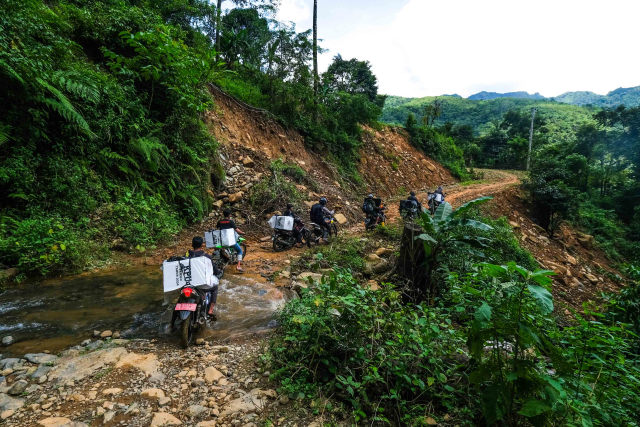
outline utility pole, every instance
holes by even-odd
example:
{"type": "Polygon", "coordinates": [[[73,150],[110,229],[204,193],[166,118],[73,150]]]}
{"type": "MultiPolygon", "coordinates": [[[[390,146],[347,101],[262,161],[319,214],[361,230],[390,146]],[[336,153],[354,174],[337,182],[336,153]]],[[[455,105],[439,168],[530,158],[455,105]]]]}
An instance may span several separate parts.
{"type": "Polygon", "coordinates": [[[531,111],[532,114],[531,121],[530,133],[529,144],[528,156],[527,161],[526,170],[529,171],[530,167],[530,163],[532,147],[533,130],[534,124],[535,115],[537,111],[537,108],[532,108],[531,111]]]}

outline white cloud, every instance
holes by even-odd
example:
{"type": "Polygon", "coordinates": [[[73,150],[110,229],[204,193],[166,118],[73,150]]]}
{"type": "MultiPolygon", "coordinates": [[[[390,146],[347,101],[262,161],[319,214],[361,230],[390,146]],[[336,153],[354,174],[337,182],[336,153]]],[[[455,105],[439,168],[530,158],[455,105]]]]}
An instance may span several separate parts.
{"type": "MultiPolygon", "coordinates": [[[[277,17],[278,21],[293,22],[299,27],[301,23],[312,17],[312,2],[303,0],[283,0],[278,12],[277,17]]],[[[297,30],[303,30],[305,29],[299,28],[297,30]]]]}
{"type": "MultiPolygon", "coordinates": [[[[348,58],[369,59],[378,78],[381,92],[410,97],[457,93],[465,97],[481,90],[539,92],[546,96],[556,96],[566,91],[583,90],[605,93],[616,88],[640,85],[639,58],[636,45],[637,18],[640,14],[640,2],[636,0],[610,0],[606,2],[586,0],[540,0],[534,3],[517,0],[452,0],[446,1],[412,0],[398,12],[390,25],[371,25],[354,18],[351,32],[331,38],[331,22],[318,21],[320,37],[325,39],[322,46],[331,50],[320,58],[324,69],[337,52],[348,58]]],[[[282,6],[288,5],[285,14],[303,16],[304,5],[297,0],[285,0],[282,6]]]]}

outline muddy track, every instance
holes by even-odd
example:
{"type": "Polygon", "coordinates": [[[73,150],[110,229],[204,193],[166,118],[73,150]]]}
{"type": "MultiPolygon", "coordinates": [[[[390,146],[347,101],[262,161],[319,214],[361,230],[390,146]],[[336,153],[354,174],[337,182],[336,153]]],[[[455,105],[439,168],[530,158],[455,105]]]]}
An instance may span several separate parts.
{"type": "MultiPolygon", "coordinates": [[[[485,174],[492,177],[478,184],[465,185],[455,184],[444,187],[447,202],[448,202],[455,208],[471,200],[484,196],[494,196],[506,190],[511,187],[520,183],[519,177],[509,172],[494,170],[484,170],[485,174]]],[[[388,204],[391,205],[387,213],[389,222],[394,223],[400,219],[397,203],[399,199],[395,199],[388,204]]],[[[417,194],[418,199],[426,206],[428,191],[422,191],[417,194]]],[[[430,192],[436,189],[429,189],[430,192]]]]}

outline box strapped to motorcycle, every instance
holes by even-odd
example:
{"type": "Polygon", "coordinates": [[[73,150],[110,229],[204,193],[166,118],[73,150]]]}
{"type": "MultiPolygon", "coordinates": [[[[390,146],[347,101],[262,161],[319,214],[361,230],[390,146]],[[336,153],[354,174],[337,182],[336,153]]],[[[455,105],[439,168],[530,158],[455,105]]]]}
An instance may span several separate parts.
{"type": "Polygon", "coordinates": [[[219,283],[218,279],[213,272],[213,266],[211,260],[206,257],[184,258],[174,258],[164,261],[162,267],[164,292],[168,293],[189,285],[205,290],[210,289],[219,283]]]}
{"type": "Polygon", "coordinates": [[[226,229],[224,230],[212,230],[205,232],[205,243],[207,248],[211,248],[228,247],[235,245],[237,242],[237,233],[232,229],[226,229]]]}
{"type": "Polygon", "coordinates": [[[294,222],[294,218],[290,216],[282,216],[274,215],[268,222],[271,227],[278,230],[282,230],[289,231],[293,230],[294,222]]]}

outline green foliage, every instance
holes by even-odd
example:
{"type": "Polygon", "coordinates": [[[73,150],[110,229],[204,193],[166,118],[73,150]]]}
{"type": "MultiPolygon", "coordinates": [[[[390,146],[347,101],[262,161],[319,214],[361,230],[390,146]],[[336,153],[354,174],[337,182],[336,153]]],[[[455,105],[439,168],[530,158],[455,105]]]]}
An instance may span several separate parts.
{"type": "Polygon", "coordinates": [[[280,160],[276,160],[270,164],[271,174],[263,178],[255,185],[251,188],[249,196],[249,202],[254,212],[261,214],[266,214],[281,210],[286,203],[291,203],[297,207],[301,206],[304,200],[304,196],[297,188],[294,182],[299,182],[306,177],[306,173],[296,165],[286,164],[280,160]],[[289,177],[293,178],[293,182],[289,177]]]}
{"type": "Polygon", "coordinates": [[[270,344],[270,360],[273,366],[273,376],[281,381],[280,391],[297,396],[313,396],[319,390],[349,403],[357,420],[365,418],[381,421],[396,420],[405,425],[417,425],[418,416],[424,414],[432,398],[448,402],[461,397],[462,390],[456,391],[453,386],[461,378],[455,369],[455,362],[445,357],[461,350],[462,340],[447,317],[420,306],[404,306],[400,293],[385,285],[378,292],[362,289],[346,271],[340,270],[312,291],[304,291],[301,299],[289,302],[280,315],[281,332],[270,344]]]}
{"type": "Polygon", "coordinates": [[[415,238],[421,240],[424,248],[426,271],[426,281],[420,283],[426,285],[426,289],[419,285],[416,290],[418,300],[422,301],[428,298],[432,299],[440,292],[436,287],[436,272],[439,262],[450,246],[462,245],[481,250],[487,247],[485,242],[489,239],[480,236],[464,234],[466,228],[484,231],[491,231],[492,227],[482,222],[472,219],[462,217],[462,215],[474,207],[491,200],[493,197],[483,197],[466,203],[454,211],[448,202],[441,203],[432,218],[428,213],[422,212],[421,217],[424,233],[415,238]]]}
{"type": "Polygon", "coordinates": [[[0,197],[14,203],[3,205],[0,215],[4,226],[0,243],[3,264],[20,263],[26,270],[57,273],[85,267],[96,251],[85,251],[84,241],[96,240],[97,247],[120,239],[129,247],[152,244],[174,232],[187,222],[202,218],[209,208],[205,195],[210,180],[206,177],[216,168],[209,160],[215,152],[216,144],[203,124],[201,113],[212,105],[204,84],[217,70],[210,43],[191,22],[204,23],[212,11],[207,2],[195,0],[184,8],[157,2],[65,0],[51,4],[38,0],[26,1],[6,0],[0,22],[0,74],[10,82],[2,87],[4,101],[0,107],[0,197]],[[43,265],[40,252],[24,251],[18,256],[12,249],[11,242],[27,244],[37,238],[22,234],[30,224],[45,224],[34,228],[39,240],[46,238],[46,224],[62,223],[67,234],[65,256],[50,256],[43,265]]]}
{"type": "Polygon", "coordinates": [[[299,260],[298,265],[301,269],[333,268],[342,268],[354,272],[362,272],[364,267],[365,247],[365,243],[358,238],[348,237],[340,235],[329,246],[316,246],[306,252],[299,260]]]}

